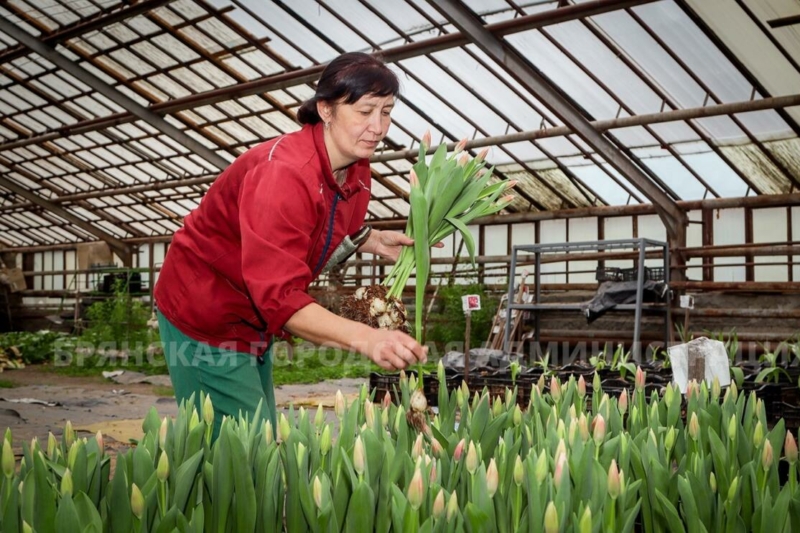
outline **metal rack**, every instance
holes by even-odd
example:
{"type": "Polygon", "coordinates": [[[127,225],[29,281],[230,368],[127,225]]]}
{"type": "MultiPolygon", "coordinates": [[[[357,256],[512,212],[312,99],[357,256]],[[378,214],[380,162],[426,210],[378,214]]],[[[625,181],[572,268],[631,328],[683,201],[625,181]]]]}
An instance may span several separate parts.
{"type": "MultiPolygon", "coordinates": [[[[641,361],[641,348],[640,343],[641,319],[644,308],[643,300],[644,284],[646,275],[645,258],[648,249],[657,249],[663,259],[664,282],[669,286],[669,248],[667,243],[644,238],[634,239],[608,240],[550,244],[518,245],[513,247],[509,277],[509,291],[506,323],[503,346],[505,352],[509,352],[510,324],[510,316],[514,310],[529,311],[534,315],[534,341],[538,344],[540,340],[540,312],[545,311],[581,310],[581,304],[542,304],[541,299],[541,268],[542,254],[553,253],[574,253],[575,257],[563,261],[584,261],[593,259],[585,252],[598,252],[612,250],[631,249],[638,252],[636,272],[637,287],[635,304],[623,304],[615,306],[614,310],[634,311],[634,326],[632,354],[636,361],[641,361]],[[514,283],[520,253],[534,255],[533,269],[534,285],[534,294],[533,303],[514,303],[514,283]]],[[[665,321],[664,333],[667,346],[671,321],[671,311],[668,303],[648,305],[648,310],[664,313],[665,321]]]]}

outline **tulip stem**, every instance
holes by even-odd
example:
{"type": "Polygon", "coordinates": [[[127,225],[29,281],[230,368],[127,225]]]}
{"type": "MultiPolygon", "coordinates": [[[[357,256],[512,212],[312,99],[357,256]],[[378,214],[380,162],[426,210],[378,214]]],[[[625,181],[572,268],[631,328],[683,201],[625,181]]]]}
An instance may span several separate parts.
{"type": "Polygon", "coordinates": [[[797,472],[797,465],[796,461],[790,463],[789,479],[790,489],[790,494],[794,497],[796,486],[797,480],[796,482],[797,472]]]}
{"type": "Polygon", "coordinates": [[[515,490],[514,501],[514,506],[513,510],[514,514],[513,519],[513,525],[514,523],[513,531],[518,531],[519,527],[521,507],[521,487],[517,486],[515,490]]]}
{"type": "Polygon", "coordinates": [[[616,531],[616,523],[615,525],[616,519],[616,498],[612,498],[611,502],[610,511],[610,526],[609,531],[616,531]]]}
{"type": "Polygon", "coordinates": [[[163,520],[167,512],[167,492],[166,481],[160,481],[158,489],[158,498],[160,515],[163,520]]]}

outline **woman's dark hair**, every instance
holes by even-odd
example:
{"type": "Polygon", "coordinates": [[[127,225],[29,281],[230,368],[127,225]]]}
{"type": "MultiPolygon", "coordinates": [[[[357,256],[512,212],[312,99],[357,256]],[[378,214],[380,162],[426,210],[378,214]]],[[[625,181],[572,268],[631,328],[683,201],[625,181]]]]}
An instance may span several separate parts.
{"type": "Polygon", "coordinates": [[[381,96],[397,95],[399,91],[399,82],[397,77],[382,61],[371,55],[358,52],[341,54],[327,65],[318,81],[315,96],[303,103],[297,113],[297,119],[302,124],[315,124],[321,121],[317,108],[317,102],[342,103],[353,104],[366,94],[381,96]]]}

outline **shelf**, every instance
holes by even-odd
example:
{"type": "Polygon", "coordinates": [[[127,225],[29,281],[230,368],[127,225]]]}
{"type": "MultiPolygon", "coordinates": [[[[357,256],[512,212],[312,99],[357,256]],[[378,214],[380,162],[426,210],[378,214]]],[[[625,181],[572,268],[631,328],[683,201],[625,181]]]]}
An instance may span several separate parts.
{"type": "MultiPolygon", "coordinates": [[[[655,249],[661,252],[661,271],[664,276],[664,281],[669,287],[669,248],[667,243],[643,238],[629,239],[523,245],[513,246],[511,262],[507,312],[510,316],[513,311],[528,311],[533,313],[534,329],[530,335],[538,342],[540,334],[542,316],[548,311],[584,311],[587,302],[569,303],[541,303],[541,293],[542,259],[549,254],[560,253],[578,260],[584,255],[590,260],[598,260],[598,269],[602,266],[601,259],[584,252],[593,252],[613,250],[629,250],[635,258],[635,269],[639,274],[635,280],[637,292],[637,301],[633,304],[620,304],[605,310],[605,312],[633,312],[634,321],[632,340],[632,353],[635,361],[640,360],[641,353],[640,336],[642,315],[653,313],[664,316],[664,343],[668,343],[671,324],[671,307],[668,300],[644,303],[643,298],[644,285],[647,269],[646,261],[650,250],[655,249]],[[527,265],[533,256],[533,270],[534,285],[533,303],[514,303],[516,270],[520,256],[524,256],[527,265]]],[[[507,316],[504,347],[510,342],[510,318],[507,316]]]]}
{"type": "MultiPolygon", "coordinates": [[[[584,307],[580,304],[512,304],[509,309],[516,310],[534,311],[543,310],[551,311],[556,310],[572,311],[576,310],[580,311],[584,307]]],[[[642,310],[661,311],[666,312],[668,308],[667,304],[650,303],[641,305],[642,310]]],[[[610,312],[616,310],[626,311],[635,310],[637,306],[634,304],[619,304],[613,308],[606,310],[610,312]]]]}

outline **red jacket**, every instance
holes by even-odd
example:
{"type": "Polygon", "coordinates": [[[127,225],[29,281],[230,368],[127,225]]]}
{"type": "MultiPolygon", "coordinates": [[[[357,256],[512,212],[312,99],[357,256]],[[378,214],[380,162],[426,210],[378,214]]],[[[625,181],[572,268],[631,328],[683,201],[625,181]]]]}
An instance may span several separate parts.
{"type": "Polygon", "coordinates": [[[324,143],[322,125],[318,124],[271,140],[251,149],[239,157],[216,179],[197,208],[185,218],[183,227],[175,233],[155,288],[155,298],[159,311],[183,333],[197,340],[216,346],[235,344],[236,351],[258,354],[263,351],[262,336],[285,335],[281,328],[294,313],[314,301],[307,291],[332,252],[345,237],[358,231],[364,222],[370,197],[370,173],[368,159],[352,164],[342,187],[336,185],[324,143]]]}

